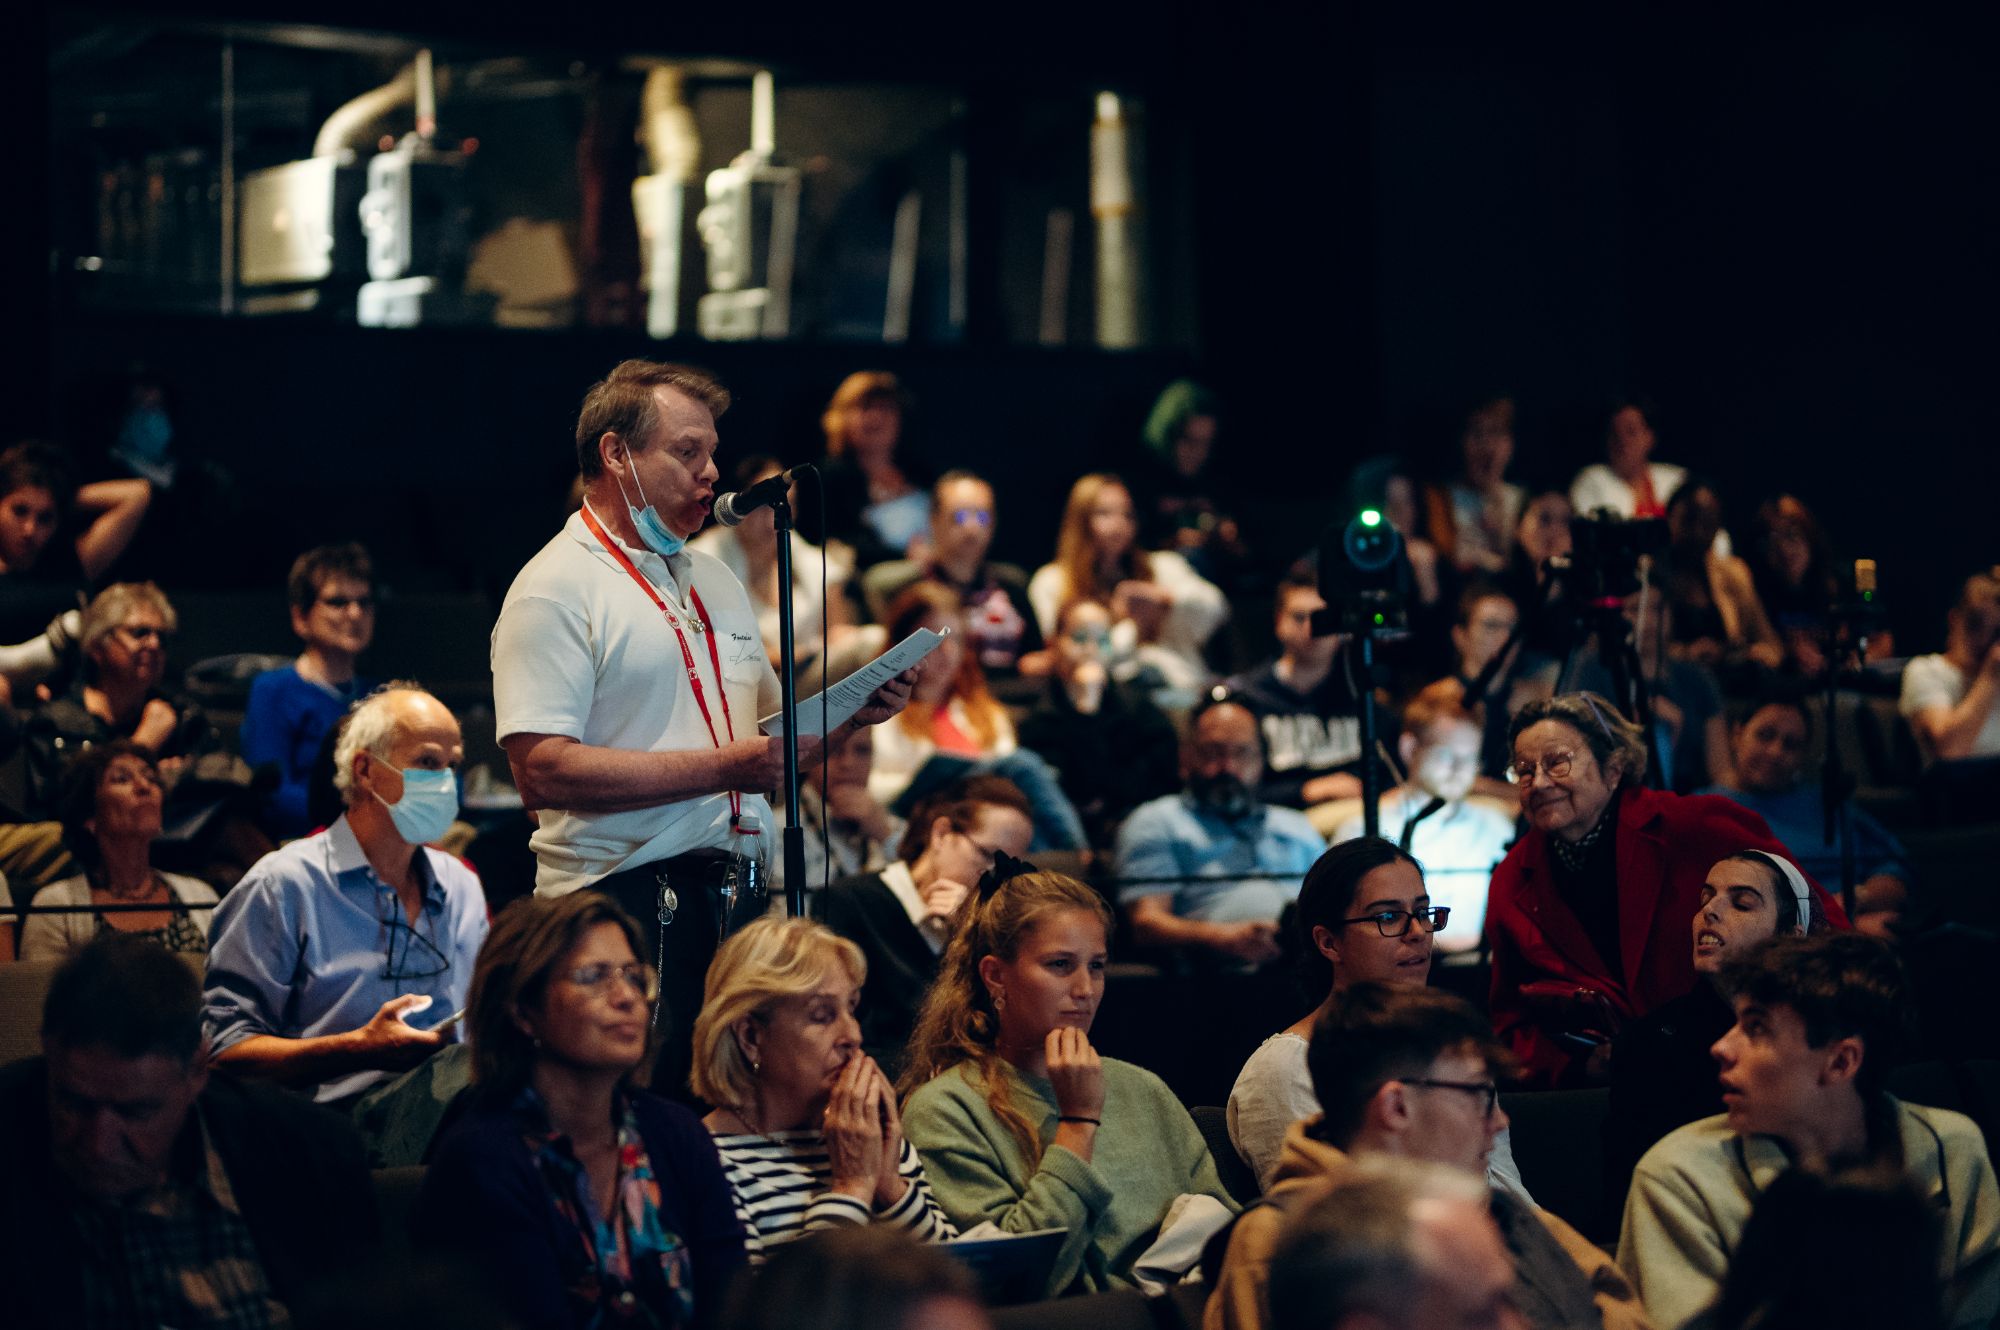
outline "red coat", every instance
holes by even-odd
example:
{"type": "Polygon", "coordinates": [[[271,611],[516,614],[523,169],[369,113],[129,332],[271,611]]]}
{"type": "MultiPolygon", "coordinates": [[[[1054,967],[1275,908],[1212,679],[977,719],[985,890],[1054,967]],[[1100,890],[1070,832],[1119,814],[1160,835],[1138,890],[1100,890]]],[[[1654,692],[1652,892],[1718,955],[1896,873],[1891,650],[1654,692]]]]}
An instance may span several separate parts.
{"type": "MultiPolygon", "coordinates": [[[[1747,848],[1792,857],[1758,815],[1721,796],[1686,796],[1628,786],[1620,800],[1615,845],[1623,981],[1613,977],[1574,912],[1556,893],[1547,833],[1529,830],[1493,872],[1486,925],[1492,959],[1491,1014],[1495,1029],[1521,1059],[1530,1084],[1543,1087],[1581,1082],[1583,1054],[1551,1038],[1562,1029],[1538,1023],[1552,1013],[1524,1002],[1520,989],[1538,980],[1596,989],[1623,1020],[1633,1020],[1694,987],[1691,927],[1703,882],[1716,861],[1747,848]]],[[[1822,910],[1838,928],[1847,924],[1839,903],[1814,883],[1822,910]]]]}

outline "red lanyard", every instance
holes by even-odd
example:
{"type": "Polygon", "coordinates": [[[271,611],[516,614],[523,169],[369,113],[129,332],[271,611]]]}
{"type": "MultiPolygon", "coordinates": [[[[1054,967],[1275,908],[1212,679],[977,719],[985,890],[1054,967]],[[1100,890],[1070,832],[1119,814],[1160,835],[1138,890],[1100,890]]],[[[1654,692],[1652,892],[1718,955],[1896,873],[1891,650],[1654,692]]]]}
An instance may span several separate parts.
{"type": "MultiPolygon", "coordinates": [[[[679,621],[679,616],[615,541],[611,539],[586,504],[580,509],[584,524],[662,613],[675,632],[685,664],[692,691],[715,747],[719,750],[723,745],[714,725],[694,656],[679,621]]],[[[725,686],[720,672],[719,653],[712,624],[699,594],[689,577],[689,598],[707,643],[713,672],[718,684],[726,731],[730,740],[734,740],[733,725],[725,686]]],[[[741,792],[730,791],[731,824],[734,831],[741,815],[741,792]]]]}

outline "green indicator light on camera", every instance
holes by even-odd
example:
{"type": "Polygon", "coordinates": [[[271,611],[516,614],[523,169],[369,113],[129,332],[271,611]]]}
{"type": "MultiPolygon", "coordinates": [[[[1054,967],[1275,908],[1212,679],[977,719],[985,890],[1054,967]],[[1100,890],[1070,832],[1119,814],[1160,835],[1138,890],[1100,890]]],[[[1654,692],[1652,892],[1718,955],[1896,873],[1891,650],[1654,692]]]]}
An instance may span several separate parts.
{"type": "Polygon", "coordinates": [[[1378,612],[1373,617],[1373,621],[1376,626],[1384,626],[1386,623],[1386,615],[1378,612]]]}
{"type": "Polygon", "coordinates": [[[1372,528],[1381,525],[1382,517],[1380,511],[1372,509],[1363,509],[1359,515],[1359,520],[1363,526],[1372,528]]]}

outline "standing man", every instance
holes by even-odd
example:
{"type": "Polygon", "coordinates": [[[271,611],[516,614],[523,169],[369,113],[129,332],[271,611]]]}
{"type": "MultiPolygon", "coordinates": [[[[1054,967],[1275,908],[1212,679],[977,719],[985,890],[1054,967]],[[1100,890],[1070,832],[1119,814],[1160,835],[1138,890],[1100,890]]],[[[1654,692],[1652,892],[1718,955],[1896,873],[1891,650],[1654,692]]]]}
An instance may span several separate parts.
{"type": "MultiPolygon", "coordinates": [[[[717,419],[730,403],[729,392],[707,373],[684,365],[624,361],[585,395],[574,437],[585,497],[581,508],[519,574],[505,599],[492,642],[498,734],[527,807],[539,812],[537,894],[555,896],[593,885],[619,901],[653,932],[650,962],[661,968],[661,1012],[668,1023],[654,1084],[673,1094],[685,1083],[690,1033],[708,963],[740,900],[761,895],[764,871],[775,862],[776,835],[767,795],[783,781],[784,739],[762,735],[757,720],[778,707],[779,684],[762,648],[756,615],[745,589],[717,559],[683,547],[707,517],[716,479],[717,419]]],[[[913,675],[886,683],[848,725],[873,725],[901,712],[913,675]]],[[[820,740],[803,736],[797,743],[801,768],[818,760],[820,740]]]]}

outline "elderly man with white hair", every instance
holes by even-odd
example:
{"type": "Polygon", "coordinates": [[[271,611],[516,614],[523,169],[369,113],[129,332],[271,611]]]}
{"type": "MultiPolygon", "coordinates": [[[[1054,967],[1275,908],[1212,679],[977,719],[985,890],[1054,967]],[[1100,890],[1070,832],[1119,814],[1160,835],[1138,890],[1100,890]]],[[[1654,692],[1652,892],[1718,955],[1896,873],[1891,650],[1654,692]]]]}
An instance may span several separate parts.
{"type": "Polygon", "coordinates": [[[456,858],[432,847],[459,810],[456,770],[463,757],[459,725],[445,705],[412,683],[391,683],[359,702],[346,720],[335,750],[335,782],[345,802],[345,813],[323,832],[291,842],[258,862],[217,909],[211,930],[204,1011],[218,1064],[310,1091],[321,1102],[345,1104],[376,1082],[417,1065],[456,1036],[452,1018],[466,1006],[474,962],[487,930],[484,895],[474,874],[456,858]]]}

